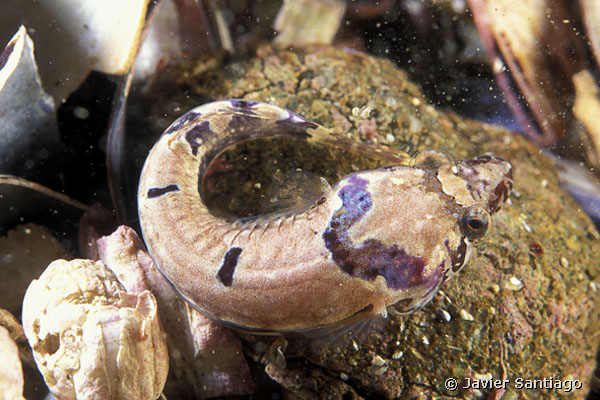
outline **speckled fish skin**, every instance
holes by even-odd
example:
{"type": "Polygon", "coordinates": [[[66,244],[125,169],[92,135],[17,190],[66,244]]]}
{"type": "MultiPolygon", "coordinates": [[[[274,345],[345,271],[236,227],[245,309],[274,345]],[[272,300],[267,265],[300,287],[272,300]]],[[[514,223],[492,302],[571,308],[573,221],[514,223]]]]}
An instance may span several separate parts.
{"type": "Polygon", "coordinates": [[[155,144],[144,165],[138,191],[138,209],[144,238],[150,253],[162,272],[184,298],[206,316],[233,326],[264,332],[304,331],[343,323],[358,315],[386,314],[386,307],[395,304],[399,312],[411,312],[427,303],[443,283],[466,263],[471,244],[461,227],[466,210],[478,207],[493,215],[509,196],[512,185],[512,168],[508,162],[492,154],[462,161],[442,163],[436,166],[400,165],[355,173],[344,178],[315,206],[300,214],[259,219],[250,223],[228,222],[211,214],[201,198],[199,184],[210,161],[226,148],[241,141],[259,137],[294,137],[316,142],[332,141],[335,136],[328,129],[277,106],[243,100],[224,100],[197,107],[175,121],[155,144]]]}

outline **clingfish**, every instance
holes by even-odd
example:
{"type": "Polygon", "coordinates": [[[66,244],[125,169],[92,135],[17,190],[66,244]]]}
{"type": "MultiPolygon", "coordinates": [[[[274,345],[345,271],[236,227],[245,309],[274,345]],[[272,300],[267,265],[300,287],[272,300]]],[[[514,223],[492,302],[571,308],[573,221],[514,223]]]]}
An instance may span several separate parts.
{"type": "Polygon", "coordinates": [[[483,237],[491,224],[491,215],[498,212],[512,190],[512,168],[509,162],[490,154],[457,162],[435,150],[423,152],[410,161],[398,155],[395,165],[353,173],[345,177],[303,212],[266,216],[249,221],[228,221],[211,213],[202,198],[201,183],[211,161],[227,148],[242,141],[267,137],[293,138],[322,143],[334,143],[341,137],[330,130],[287,110],[268,104],[243,100],[223,100],[199,106],[176,120],[163,134],[149,153],[142,172],[138,192],[138,209],[144,240],[157,266],[184,299],[204,315],[224,324],[256,332],[303,332],[379,315],[387,315],[387,307],[393,305],[398,312],[408,313],[418,309],[430,301],[443,283],[458,272],[468,261],[473,241],[483,237]]]}

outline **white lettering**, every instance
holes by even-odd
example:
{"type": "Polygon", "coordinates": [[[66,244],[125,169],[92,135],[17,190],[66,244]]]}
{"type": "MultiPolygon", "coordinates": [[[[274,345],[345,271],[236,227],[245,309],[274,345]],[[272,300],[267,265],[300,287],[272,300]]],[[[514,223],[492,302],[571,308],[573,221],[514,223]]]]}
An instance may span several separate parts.
{"type": "Polygon", "coordinates": [[[509,382],[509,380],[493,379],[477,379],[465,378],[465,384],[462,389],[506,389],[509,382]]]}

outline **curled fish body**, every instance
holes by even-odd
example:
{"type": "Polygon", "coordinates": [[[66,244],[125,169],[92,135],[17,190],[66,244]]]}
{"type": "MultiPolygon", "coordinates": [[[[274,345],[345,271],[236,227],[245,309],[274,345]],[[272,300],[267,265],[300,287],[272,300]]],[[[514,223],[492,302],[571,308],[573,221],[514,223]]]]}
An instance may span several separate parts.
{"type": "Polygon", "coordinates": [[[358,316],[385,315],[387,306],[394,305],[398,311],[408,313],[421,307],[431,299],[443,282],[460,270],[468,260],[472,241],[483,236],[488,228],[490,215],[498,212],[512,189],[512,168],[508,162],[492,154],[455,162],[435,151],[425,152],[411,162],[401,155],[383,155],[396,165],[351,174],[342,179],[313,206],[300,213],[262,218],[247,222],[229,222],[212,214],[203,202],[200,185],[210,162],[226,148],[239,142],[261,137],[286,137],[333,144],[340,139],[329,130],[294,113],[272,105],[244,100],[224,100],[194,108],[174,122],[154,145],[144,165],[138,191],[138,208],[144,238],[150,253],[162,272],[184,298],[204,315],[230,325],[261,332],[304,331],[342,323],[358,316]]]}

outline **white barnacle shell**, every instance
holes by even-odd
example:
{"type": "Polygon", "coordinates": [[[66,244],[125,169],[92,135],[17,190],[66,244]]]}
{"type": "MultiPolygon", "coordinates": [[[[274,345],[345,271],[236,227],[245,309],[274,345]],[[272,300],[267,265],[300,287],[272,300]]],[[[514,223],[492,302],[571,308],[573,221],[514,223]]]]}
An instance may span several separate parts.
{"type": "Polygon", "coordinates": [[[33,350],[34,358],[52,394],[58,399],[143,399],[154,400],[161,394],[168,372],[168,355],[164,332],[159,322],[155,297],[148,291],[132,294],[126,292],[113,273],[100,262],[79,259],[71,261],[59,260],[52,262],[38,280],[32,281],[25,295],[23,306],[23,326],[25,334],[33,350]]]}

